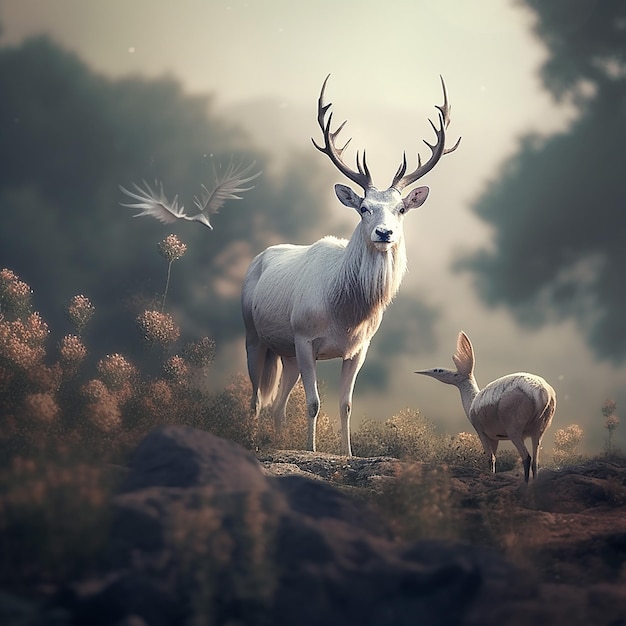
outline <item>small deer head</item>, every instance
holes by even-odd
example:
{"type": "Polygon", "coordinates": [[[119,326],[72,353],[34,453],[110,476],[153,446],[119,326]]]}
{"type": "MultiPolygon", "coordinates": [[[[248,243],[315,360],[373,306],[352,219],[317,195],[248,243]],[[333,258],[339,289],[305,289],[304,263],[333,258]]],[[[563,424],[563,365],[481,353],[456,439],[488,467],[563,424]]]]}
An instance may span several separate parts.
{"type": "Polygon", "coordinates": [[[430,189],[425,186],[416,188],[402,198],[401,193],[404,188],[413,184],[433,168],[444,154],[454,151],[460,143],[460,138],[452,148],[445,149],[446,129],[450,121],[450,108],[444,81],[441,77],[444,99],[443,106],[437,106],[439,122],[438,128],[431,120],[431,125],[436,133],[437,141],[434,145],[424,141],[431,151],[431,156],[427,162],[422,164],[418,153],[418,167],[412,172],[406,174],[406,153],[393,179],[391,186],[385,192],[374,187],[364,152],[362,156],[357,152],[356,159],[357,169],[355,170],[346,165],[342,158],[342,154],[349,143],[350,139],[339,149],[334,142],[346,123],[345,120],[335,131],[331,131],[332,112],[326,115],[332,104],[324,104],[325,89],[330,74],[323,83],[318,102],[318,123],[323,133],[324,145],[320,146],[313,140],[315,147],[329,157],[338,170],[364,190],[364,197],[360,196],[347,186],[339,184],[335,186],[335,191],[339,199],[343,204],[356,210],[360,214],[364,226],[374,247],[380,251],[385,252],[397,245],[402,239],[404,215],[412,208],[417,208],[425,202],[430,189]]]}
{"type": "Polygon", "coordinates": [[[456,353],[451,357],[456,367],[456,371],[443,368],[435,368],[416,371],[415,373],[429,376],[444,383],[458,386],[465,381],[469,379],[473,379],[473,375],[475,360],[473,348],[469,337],[461,330],[457,339],[456,353]]]}

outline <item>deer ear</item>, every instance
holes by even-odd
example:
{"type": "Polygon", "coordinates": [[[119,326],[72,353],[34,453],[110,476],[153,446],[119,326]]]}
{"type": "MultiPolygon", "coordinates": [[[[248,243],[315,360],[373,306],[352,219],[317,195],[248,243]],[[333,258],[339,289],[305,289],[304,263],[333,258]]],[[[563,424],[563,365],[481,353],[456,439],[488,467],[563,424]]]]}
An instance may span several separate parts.
{"type": "Polygon", "coordinates": [[[344,185],[340,184],[335,184],[335,192],[338,198],[342,204],[351,208],[357,209],[360,207],[362,200],[352,189],[344,185]]]}
{"type": "Polygon", "coordinates": [[[404,202],[405,212],[411,209],[420,207],[426,200],[429,193],[429,189],[426,185],[412,190],[402,201],[404,202]]]}
{"type": "Polygon", "coordinates": [[[473,372],[475,360],[473,348],[468,336],[462,331],[458,335],[456,352],[452,358],[459,372],[465,375],[471,375],[473,372]]]}

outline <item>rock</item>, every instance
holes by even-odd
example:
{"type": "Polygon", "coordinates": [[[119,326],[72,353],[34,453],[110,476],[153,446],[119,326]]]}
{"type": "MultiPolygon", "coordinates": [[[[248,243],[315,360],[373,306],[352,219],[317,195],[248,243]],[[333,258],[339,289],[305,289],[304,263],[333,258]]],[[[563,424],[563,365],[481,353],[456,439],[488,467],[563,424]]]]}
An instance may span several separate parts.
{"type": "Polygon", "coordinates": [[[215,438],[208,433],[184,426],[164,426],[154,431],[140,443],[131,461],[129,474],[120,489],[123,493],[141,490],[150,487],[195,487],[210,486],[221,493],[232,493],[266,488],[266,482],[255,457],[237,444],[227,440],[215,438]]]}
{"type": "Polygon", "coordinates": [[[582,467],[576,466],[569,467],[556,471],[544,469],[540,472],[537,480],[531,485],[536,507],[541,510],[557,513],[574,513],[597,507],[606,507],[611,508],[617,504],[626,504],[626,468],[604,461],[595,461],[582,467]]]}
{"type": "MultiPolygon", "coordinates": [[[[350,624],[385,626],[424,623],[430,626],[478,623],[491,624],[488,613],[498,606],[500,617],[508,603],[531,598],[536,591],[529,576],[520,586],[518,569],[488,551],[452,543],[430,542],[408,545],[393,541],[387,527],[368,509],[326,483],[299,475],[266,475],[261,464],[245,449],[205,432],[179,426],[166,426],[151,432],[139,446],[115,503],[109,558],[111,576],[89,589],[77,587],[69,604],[77,624],[146,624],[150,626],[172,626],[199,620],[212,624],[330,626],[350,624]]],[[[340,461],[336,462],[360,465],[358,460],[340,461]]]]}

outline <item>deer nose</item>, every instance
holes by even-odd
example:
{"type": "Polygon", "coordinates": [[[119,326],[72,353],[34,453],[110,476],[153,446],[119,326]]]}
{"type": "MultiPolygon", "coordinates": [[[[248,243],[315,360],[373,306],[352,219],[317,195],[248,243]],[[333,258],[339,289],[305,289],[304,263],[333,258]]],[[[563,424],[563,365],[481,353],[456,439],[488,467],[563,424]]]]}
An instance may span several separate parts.
{"type": "Polygon", "coordinates": [[[381,241],[389,241],[393,233],[393,230],[382,227],[377,227],[375,230],[376,235],[380,238],[381,241]]]}

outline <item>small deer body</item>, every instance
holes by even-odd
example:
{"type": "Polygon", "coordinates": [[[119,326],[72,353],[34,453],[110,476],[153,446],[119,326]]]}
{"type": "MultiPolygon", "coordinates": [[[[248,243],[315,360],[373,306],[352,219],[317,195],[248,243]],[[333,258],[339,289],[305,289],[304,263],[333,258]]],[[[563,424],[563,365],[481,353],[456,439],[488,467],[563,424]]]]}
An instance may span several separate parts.
{"type": "Polygon", "coordinates": [[[359,212],[360,220],[349,241],[328,236],[308,246],[284,244],[269,247],[251,262],[242,289],[242,311],[245,325],[248,369],[253,388],[251,408],[257,418],[261,407],[272,402],[276,432],[280,433],[285,417],[285,408],[292,389],[301,376],[304,385],[308,416],[307,449],[315,451],[316,422],[320,406],[315,364],[317,360],[342,358],[340,394],[341,445],[343,455],[351,455],[349,426],[355,380],[364,362],[370,342],[381,322],[384,311],[396,293],[406,269],[406,253],[403,232],[404,215],[411,209],[421,206],[428,196],[428,187],[418,187],[402,198],[401,191],[429,171],[445,153],[456,149],[445,150],[445,129],[449,121],[449,109],[444,85],[444,104],[440,108],[440,127],[436,128],[437,144],[430,147],[433,156],[422,166],[420,162],[414,172],[406,174],[406,158],[401,164],[390,188],[381,191],[373,185],[364,155],[361,162],[357,153],[357,171],[348,167],[340,157],[344,149],[335,147],[335,139],[344,124],[332,133],[330,129],[332,113],[325,119],[329,106],[323,103],[325,81],[319,98],[318,120],[326,142],[317,148],[328,156],[341,172],[364,189],[364,195],[360,196],[347,186],[336,184],[335,189],[339,202],[359,212]]]}
{"type": "Polygon", "coordinates": [[[500,440],[510,440],[518,451],[523,463],[526,483],[531,470],[535,479],[538,466],[538,452],[543,435],[551,423],[556,407],[556,392],[542,377],[524,372],[509,374],[493,381],[480,390],[473,374],[475,359],[472,345],[466,333],[460,332],[457,342],[457,350],[453,358],[457,371],[438,368],[423,370],[416,372],[458,387],[465,412],[474,427],[489,458],[491,471],[495,473],[496,453],[500,440]],[[532,457],[523,441],[528,438],[532,440],[532,457]]]}

